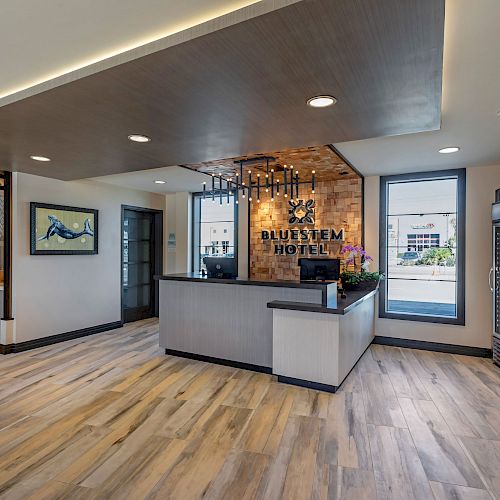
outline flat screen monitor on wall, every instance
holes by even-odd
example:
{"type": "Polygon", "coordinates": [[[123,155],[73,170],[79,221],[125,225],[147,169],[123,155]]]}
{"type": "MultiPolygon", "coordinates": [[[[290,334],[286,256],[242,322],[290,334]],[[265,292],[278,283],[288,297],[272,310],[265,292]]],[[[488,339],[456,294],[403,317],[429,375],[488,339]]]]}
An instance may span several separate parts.
{"type": "Polygon", "coordinates": [[[333,281],[339,279],[340,271],[340,259],[311,258],[299,258],[300,274],[300,281],[333,281]]]}

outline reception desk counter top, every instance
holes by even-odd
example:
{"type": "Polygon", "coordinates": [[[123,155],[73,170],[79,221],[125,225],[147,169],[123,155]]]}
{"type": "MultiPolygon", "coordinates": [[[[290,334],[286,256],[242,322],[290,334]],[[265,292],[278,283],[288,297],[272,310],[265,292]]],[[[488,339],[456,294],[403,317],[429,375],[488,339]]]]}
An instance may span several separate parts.
{"type": "Polygon", "coordinates": [[[284,281],[274,280],[268,280],[245,278],[224,279],[216,278],[211,278],[203,276],[198,273],[185,273],[183,274],[172,274],[155,276],[155,279],[160,280],[218,284],[256,286],[282,288],[293,288],[319,290],[322,292],[322,301],[321,305],[325,307],[335,307],[337,299],[337,282],[333,281],[311,281],[289,280],[284,281]]]}
{"type": "Polygon", "coordinates": [[[346,293],[346,298],[338,298],[337,307],[327,307],[315,304],[300,302],[278,301],[268,302],[267,307],[273,309],[278,309],[311,312],[331,314],[345,315],[353,309],[372,297],[377,293],[378,289],[371,290],[350,291],[346,293]]]}

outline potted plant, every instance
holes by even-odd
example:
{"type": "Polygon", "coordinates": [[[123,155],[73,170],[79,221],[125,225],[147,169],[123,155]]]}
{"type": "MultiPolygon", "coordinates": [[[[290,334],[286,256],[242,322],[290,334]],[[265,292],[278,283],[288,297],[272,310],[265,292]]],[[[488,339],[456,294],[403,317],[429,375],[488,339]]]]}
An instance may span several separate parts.
{"type": "Polygon", "coordinates": [[[370,272],[369,268],[370,264],[373,260],[361,246],[345,245],[340,252],[343,257],[343,270],[340,276],[342,286],[344,290],[371,290],[377,288],[380,280],[384,277],[378,272],[370,272]]]}

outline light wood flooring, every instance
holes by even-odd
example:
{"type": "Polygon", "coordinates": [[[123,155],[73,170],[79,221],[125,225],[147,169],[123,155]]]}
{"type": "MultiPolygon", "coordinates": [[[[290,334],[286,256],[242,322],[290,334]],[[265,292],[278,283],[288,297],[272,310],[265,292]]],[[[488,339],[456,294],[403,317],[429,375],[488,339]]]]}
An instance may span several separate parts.
{"type": "Polygon", "coordinates": [[[278,384],[272,376],[163,355],[158,348],[157,322],[148,320],[116,330],[27,352],[0,357],[0,498],[15,499],[169,498],[178,499],[363,499],[481,499],[500,498],[500,370],[484,359],[373,345],[365,354],[338,393],[334,395],[278,384]]]}

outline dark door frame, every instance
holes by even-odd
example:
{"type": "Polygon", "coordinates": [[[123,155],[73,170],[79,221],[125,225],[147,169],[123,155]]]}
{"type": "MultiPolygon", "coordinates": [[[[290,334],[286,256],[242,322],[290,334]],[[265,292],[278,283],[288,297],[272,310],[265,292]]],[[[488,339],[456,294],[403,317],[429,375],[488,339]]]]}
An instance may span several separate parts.
{"type": "MultiPolygon", "coordinates": [[[[123,244],[124,242],[123,235],[124,213],[126,210],[152,214],[154,217],[154,276],[163,274],[163,210],[152,209],[148,208],[126,205],[121,205],[120,232],[120,286],[121,308],[121,320],[124,325],[124,304],[123,281],[123,244]]],[[[154,298],[154,316],[159,317],[159,281],[155,280],[153,284],[154,298]]]]}
{"type": "Polygon", "coordinates": [[[4,184],[1,188],[4,192],[4,204],[3,208],[4,212],[4,284],[3,311],[2,320],[8,321],[14,319],[12,315],[12,218],[12,193],[11,189],[12,179],[12,172],[2,172],[0,175],[4,180],[4,184]]]}

